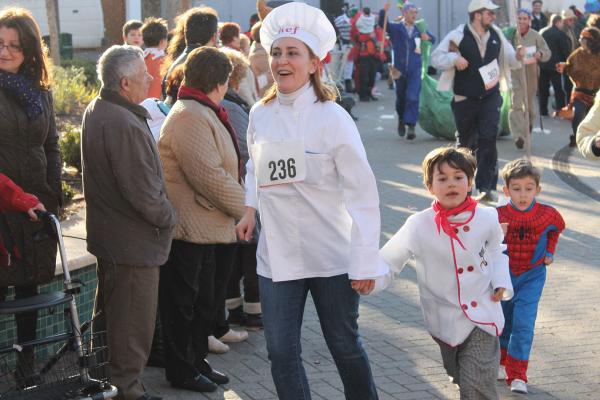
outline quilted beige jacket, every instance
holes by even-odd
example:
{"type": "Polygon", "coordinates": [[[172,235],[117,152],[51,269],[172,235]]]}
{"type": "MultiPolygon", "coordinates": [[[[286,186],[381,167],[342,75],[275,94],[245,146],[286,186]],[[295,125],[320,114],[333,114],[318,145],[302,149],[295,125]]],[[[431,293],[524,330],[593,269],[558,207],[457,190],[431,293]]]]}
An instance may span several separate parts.
{"type": "Polygon", "coordinates": [[[200,244],[223,243],[231,243],[236,241],[234,226],[236,220],[240,219],[244,212],[244,188],[238,181],[238,160],[231,137],[225,127],[211,109],[193,100],[178,100],[171,110],[162,127],[158,147],[163,166],[168,196],[178,213],[178,222],[174,230],[174,239],[200,244]]]}

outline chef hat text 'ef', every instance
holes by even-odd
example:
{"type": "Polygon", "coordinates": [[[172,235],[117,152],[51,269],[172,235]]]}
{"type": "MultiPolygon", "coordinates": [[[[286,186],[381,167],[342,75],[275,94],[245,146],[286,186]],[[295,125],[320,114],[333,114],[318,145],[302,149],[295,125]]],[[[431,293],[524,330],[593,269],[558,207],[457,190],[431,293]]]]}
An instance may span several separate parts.
{"type": "Polygon", "coordinates": [[[275,41],[280,38],[287,37],[295,38],[306,44],[317,56],[320,60],[324,59],[329,51],[334,47],[336,40],[335,30],[325,15],[322,10],[299,2],[291,2],[278,7],[272,10],[263,21],[260,32],[261,44],[266,50],[270,52],[272,46],[275,41]]]}

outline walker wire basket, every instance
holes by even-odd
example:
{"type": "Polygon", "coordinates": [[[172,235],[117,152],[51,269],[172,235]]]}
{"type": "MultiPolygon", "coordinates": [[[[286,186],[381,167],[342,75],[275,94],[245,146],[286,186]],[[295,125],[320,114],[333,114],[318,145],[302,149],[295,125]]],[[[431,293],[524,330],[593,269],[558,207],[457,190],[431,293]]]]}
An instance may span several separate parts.
{"type": "Polygon", "coordinates": [[[60,400],[83,399],[97,400],[113,398],[117,390],[108,383],[106,367],[108,358],[108,352],[105,332],[84,333],[81,337],[81,345],[77,344],[77,335],[62,334],[29,342],[25,344],[8,346],[0,349],[0,400],[60,400]]]}

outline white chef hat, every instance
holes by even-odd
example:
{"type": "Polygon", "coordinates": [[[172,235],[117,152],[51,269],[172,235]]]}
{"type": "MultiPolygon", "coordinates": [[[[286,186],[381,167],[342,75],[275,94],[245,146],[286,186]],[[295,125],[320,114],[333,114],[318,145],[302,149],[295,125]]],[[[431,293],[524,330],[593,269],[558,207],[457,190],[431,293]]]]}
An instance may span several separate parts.
{"type": "Polygon", "coordinates": [[[319,9],[300,2],[293,2],[285,4],[274,9],[269,13],[263,21],[260,33],[261,45],[269,52],[274,41],[283,37],[289,37],[298,39],[307,45],[315,54],[321,60],[325,58],[330,50],[334,47],[336,40],[336,36],[334,28],[321,9],[319,9]]]}

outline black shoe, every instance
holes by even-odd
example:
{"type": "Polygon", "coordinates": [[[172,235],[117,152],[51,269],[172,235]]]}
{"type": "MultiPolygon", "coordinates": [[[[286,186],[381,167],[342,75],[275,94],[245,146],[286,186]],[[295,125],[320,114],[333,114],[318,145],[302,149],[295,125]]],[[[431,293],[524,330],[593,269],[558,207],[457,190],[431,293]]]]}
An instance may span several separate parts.
{"type": "Polygon", "coordinates": [[[229,383],[229,378],[224,374],[214,369],[210,371],[211,372],[201,374],[203,375],[210,380],[216,384],[221,385],[229,383]]]}
{"type": "Polygon", "coordinates": [[[143,395],[137,398],[137,400],[162,400],[162,397],[154,396],[147,394],[149,393],[144,393],[143,395]]]}
{"type": "Polygon", "coordinates": [[[377,101],[380,100],[376,97],[372,95],[370,95],[369,98],[371,101],[377,101]]]}
{"type": "Polygon", "coordinates": [[[246,325],[245,325],[247,330],[258,330],[263,329],[262,315],[260,314],[246,314],[246,325]]]}
{"type": "Polygon", "coordinates": [[[572,148],[577,146],[576,140],[576,136],[574,135],[570,135],[569,147],[571,147],[572,148]]]}
{"type": "Polygon", "coordinates": [[[202,362],[196,365],[196,369],[200,372],[200,374],[216,384],[225,384],[229,382],[229,378],[224,374],[212,368],[209,363],[205,358],[202,362]]]}
{"type": "Polygon", "coordinates": [[[517,148],[518,149],[523,149],[524,145],[524,139],[520,137],[515,140],[515,145],[517,148]]]}
{"type": "Polygon", "coordinates": [[[416,135],[415,130],[415,126],[413,125],[408,125],[408,130],[407,137],[406,135],[407,140],[411,140],[415,139],[416,135]]]}
{"type": "Polygon", "coordinates": [[[359,97],[359,101],[364,102],[369,102],[371,100],[370,97],[359,97]]]}
{"type": "Polygon", "coordinates": [[[232,326],[241,326],[245,325],[246,321],[246,319],[245,315],[243,311],[243,306],[239,306],[235,308],[228,310],[229,314],[227,320],[228,324],[232,326]]]}
{"type": "Polygon", "coordinates": [[[183,389],[198,392],[212,392],[216,391],[218,387],[217,384],[202,374],[197,374],[199,375],[193,378],[188,378],[181,381],[171,381],[171,386],[175,388],[183,389]]]}
{"type": "Polygon", "coordinates": [[[406,129],[403,120],[399,120],[398,122],[398,126],[397,130],[398,134],[400,137],[404,137],[406,133],[406,129]]]}
{"type": "Polygon", "coordinates": [[[541,113],[540,111],[540,115],[543,117],[545,117],[549,116],[548,111],[543,111],[541,113]]]}

